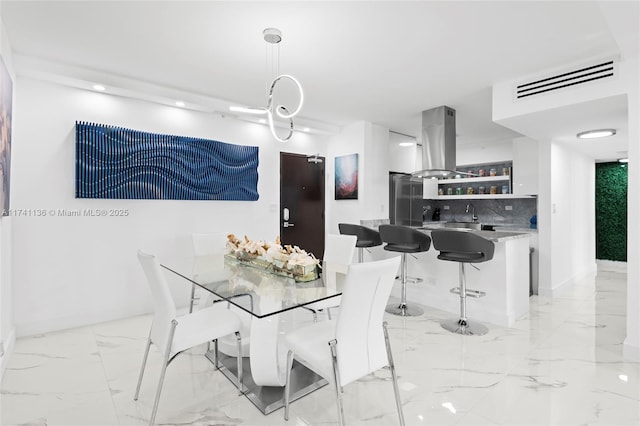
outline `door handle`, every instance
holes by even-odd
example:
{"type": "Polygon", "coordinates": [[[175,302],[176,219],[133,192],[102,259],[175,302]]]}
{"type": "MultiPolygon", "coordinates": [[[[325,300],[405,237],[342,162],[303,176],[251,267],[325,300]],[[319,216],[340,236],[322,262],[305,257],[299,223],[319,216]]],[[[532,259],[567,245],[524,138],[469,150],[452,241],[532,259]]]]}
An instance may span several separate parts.
{"type": "Polygon", "coordinates": [[[284,229],[285,228],[290,227],[294,227],[295,225],[293,223],[285,222],[283,224],[284,229]]]}

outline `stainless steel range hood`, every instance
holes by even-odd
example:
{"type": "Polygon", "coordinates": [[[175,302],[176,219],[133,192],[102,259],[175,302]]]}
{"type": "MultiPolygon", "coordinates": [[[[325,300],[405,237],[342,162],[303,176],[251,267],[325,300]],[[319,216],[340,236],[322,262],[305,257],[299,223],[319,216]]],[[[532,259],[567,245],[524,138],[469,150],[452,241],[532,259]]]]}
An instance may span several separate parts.
{"type": "Polygon", "coordinates": [[[422,170],[412,173],[413,177],[429,178],[436,177],[442,177],[457,173],[456,170],[456,113],[454,109],[446,106],[442,106],[428,110],[422,112],[422,126],[421,130],[422,146],[422,170]]]}

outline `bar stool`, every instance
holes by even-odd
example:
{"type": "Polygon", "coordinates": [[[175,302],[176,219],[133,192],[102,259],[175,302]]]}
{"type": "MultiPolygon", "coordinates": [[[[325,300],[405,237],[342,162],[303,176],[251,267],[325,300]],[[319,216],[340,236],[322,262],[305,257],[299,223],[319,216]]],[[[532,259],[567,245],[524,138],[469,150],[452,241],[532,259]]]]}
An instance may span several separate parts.
{"type": "Polygon", "coordinates": [[[465,264],[486,262],[493,258],[495,247],[494,242],[468,231],[438,229],[431,232],[434,248],[440,251],[438,259],[459,263],[459,288],[451,288],[450,292],[459,294],[460,300],[460,318],[441,322],[442,328],[455,333],[465,335],[485,335],[489,329],[481,323],[470,323],[466,316],[466,297],[480,298],[486,296],[485,292],[466,289],[465,264]]]}
{"type": "Polygon", "coordinates": [[[364,248],[369,248],[382,245],[382,241],[379,232],[373,229],[364,226],[352,224],[341,223],[338,225],[340,234],[347,235],[354,235],[357,237],[356,246],[358,249],[358,262],[363,264],[363,252],[364,248]]]}
{"type": "Polygon", "coordinates": [[[431,238],[424,233],[410,227],[398,225],[380,225],[379,230],[382,241],[385,243],[384,250],[401,253],[401,281],[402,285],[401,300],[400,304],[389,304],[386,308],[386,312],[396,315],[405,316],[418,316],[423,314],[424,312],[421,308],[413,306],[409,307],[406,302],[407,266],[406,257],[407,253],[415,253],[428,251],[431,243],[431,238]]]}

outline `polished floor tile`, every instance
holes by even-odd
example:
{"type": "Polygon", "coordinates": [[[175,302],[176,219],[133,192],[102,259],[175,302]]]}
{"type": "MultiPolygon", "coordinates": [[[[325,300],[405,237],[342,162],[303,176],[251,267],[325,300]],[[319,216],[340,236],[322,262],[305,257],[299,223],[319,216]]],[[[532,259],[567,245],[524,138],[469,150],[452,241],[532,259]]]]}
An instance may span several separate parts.
{"type": "MultiPolygon", "coordinates": [[[[482,336],[457,336],[442,329],[438,323],[452,315],[427,308],[423,317],[405,318],[386,315],[398,374],[406,425],[609,425],[640,425],[640,363],[623,360],[622,343],[625,336],[626,274],[600,271],[597,278],[586,279],[552,299],[535,296],[530,299],[530,313],[511,328],[489,325],[489,334],[482,336]]],[[[19,339],[2,380],[0,425],[143,425],[148,423],[160,366],[160,354],[152,350],[138,402],[132,400],[150,322],[149,315],[19,339]]],[[[337,421],[333,389],[328,385],[291,404],[291,421],[284,422],[281,409],[264,417],[245,397],[238,396],[233,384],[215,370],[204,356],[204,345],[177,357],[168,369],[157,419],[159,425],[336,425],[337,421]]],[[[344,388],[344,404],[347,423],[351,425],[395,425],[398,421],[389,371],[382,370],[344,388]]]]}

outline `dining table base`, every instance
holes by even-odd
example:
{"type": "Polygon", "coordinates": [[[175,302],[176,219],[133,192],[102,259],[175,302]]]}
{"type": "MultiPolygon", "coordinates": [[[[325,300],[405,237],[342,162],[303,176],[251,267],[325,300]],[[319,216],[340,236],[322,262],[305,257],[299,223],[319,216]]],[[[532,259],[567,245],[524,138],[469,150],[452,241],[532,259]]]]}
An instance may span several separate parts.
{"type": "MultiPolygon", "coordinates": [[[[266,415],[284,406],[284,387],[276,386],[262,386],[255,384],[252,378],[250,360],[248,357],[243,357],[243,383],[245,395],[262,413],[266,415]]],[[[323,378],[294,359],[293,367],[291,373],[291,380],[290,401],[294,401],[328,384],[328,381],[323,378]]],[[[217,365],[221,373],[233,383],[237,384],[237,362],[236,357],[229,356],[218,351],[217,358],[217,365]]],[[[216,366],[216,355],[215,351],[211,350],[205,353],[205,357],[216,366]]]]}

